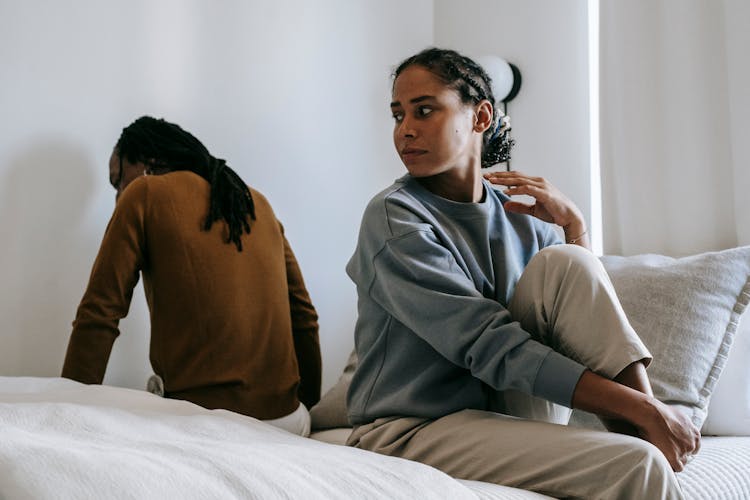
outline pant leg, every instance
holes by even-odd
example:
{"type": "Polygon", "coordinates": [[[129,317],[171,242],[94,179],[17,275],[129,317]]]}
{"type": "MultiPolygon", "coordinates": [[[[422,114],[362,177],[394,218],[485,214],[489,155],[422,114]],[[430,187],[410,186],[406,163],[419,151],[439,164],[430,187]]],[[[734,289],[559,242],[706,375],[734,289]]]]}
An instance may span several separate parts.
{"type": "Polygon", "coordinates": [[[456,478],[482,481],[530,490],[558,498],[615,499],[681,499],[682,494],[674,474],[662,453],[648,442],[631,436],[576,428],[518,418],[477,410],[465,410],[434,420],[415,418],[387,418],[356,428],[350,437],[348,444],[379,453],[418,461],[432,466],[456,478]]]}
{"type": "MultiPolygon", "coordinates": [[[[586,366],[593,371],[608,378],[612,378],[634,361],[643,360],[648,364],[652,356],[629,323],[620,304],[610,280],[598,258],[585,249],[574,245],[558,245],[542,249],[529,263],[517,284],[508,308],[513,318],[537,340],[586,366]]],[[[507,414],[564,424],[569,420],[570,410],[543,400],[514,391],[507,391],[497,395],[493,409],[507,414]]]]}

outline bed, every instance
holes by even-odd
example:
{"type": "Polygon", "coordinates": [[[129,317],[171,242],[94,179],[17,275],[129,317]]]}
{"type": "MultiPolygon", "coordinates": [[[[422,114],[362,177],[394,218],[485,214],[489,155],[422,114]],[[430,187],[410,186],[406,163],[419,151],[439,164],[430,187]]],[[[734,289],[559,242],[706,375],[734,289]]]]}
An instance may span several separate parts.
{"type": "MultiPolygon", "coordinates": [[[[426,465],[384,456],[340,445],[347,437],[349,428],[330,429],[312,434],[312,439],[295,436],[249,417],[222,410],[207,410],[188,402],[164,399],[144,391],[105,386],[89,386],[60,378],[0,377],[0,419],[3,428],[0,443],[0,499],[158,498],[163,499],[235,498],[248,499],[508,499],[527,500],[550,498],[528,491],[473,481],[458,481],[426,465]]],[[[678,476],[688,499],[750,499],[750,437],[705,437],[701,454],[678,476]]]]}
{"type": "Polygon", "coordinates": [[[549,497],[517,489],[471,481],[457,481],[435,469],[421,464],[325,442],[319,438],[345,440],[349,430],[321,434],[317,439],[299,437],[249,417],[223,410],[207,410],[189,402],[165,399],[143,391],[108,386],[86,385],[63,378],[0,377],[0,421],[3,427],[0,442],[0,499],[82,499],[86,498],[149,499],[341,499],[540,499],[549,497]]]}
{"type": "Polygon", "coordinates": [[[387,498],[394,499],[439,498],[472,499],[477,498],[470,488],[433,469],[414,462],[382,456],[347,447],[332,445],[290,434],[252,418],[221,410],[207,410],[188,402],[164,399],[144,391],[104,386],[89,386],[61,378],[1,377],[0,382],[0,421],[2,425],[0,444],[0,497],[10,499],[155,498],[164,499],[205,499],[209,498],[276,499],[294,498],[317,499],[387,498]]]}
{"type": "MultiPolygon", "coordinates": [[[[479,482],[457,480],[427,465],[342,446],[349,433],[344,396],[357,359],[353,356],[339,380],[311,411],[314,431],[312,439],[295,436],[249,417],[222,410],[208,410],[188,402],[164,399],[144,391],[106,386],[90,386],[62,378],[0,377],[0,499],[84,499],[88,498],[145,499],[239,498],[244,499],[537,499],[550,498],[533,492],[479,482]]],[[[687,411],[704,432],[702,450],[678,477],[687,499],[750,500],[750,321],[744,312],[750,300],[750,247],[677,259],[660,256],[616,257],[603,259],[627,314],[655,357],[649,370],[656,396],[687,411]]],[[[592,425],[587,415],[577,415],[573,425],[592,425]]]]}

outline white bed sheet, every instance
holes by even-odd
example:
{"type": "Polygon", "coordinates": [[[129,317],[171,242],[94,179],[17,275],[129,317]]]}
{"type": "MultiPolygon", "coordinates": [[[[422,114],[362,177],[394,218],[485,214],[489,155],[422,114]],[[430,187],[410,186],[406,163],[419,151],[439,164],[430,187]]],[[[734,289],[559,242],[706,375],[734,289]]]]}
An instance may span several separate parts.
{"type": "Polygon", "coordinates": [[[421,498],[478,499],[470,489],[435,469],[414,462],[382,456],[356,449],[330,445],[290,434],[254,419],[222,410],[211,411],[183,401],[166,400],[145,392],[104,386],[87,386],[63,379],[47,379],[0,377],[0,498],[19,499],[152,498],[207,499],[353,499],[383,498],[411,500],[421,498]]]}
{"type": "MultiPolygon", "coordinates": [[[[432,468],[417,463],[326,443],[342,443],[348,435],[349,429],[337,429],[314,434],[315,441],[293,435],[248,417],[221,410],[207,410],[187,402],[163,399],[145,392],[104,386],[88,386],[60,378],[0,377],[0,498],[19,499],[153,498],[332,499],[429,499],[534,500],[550,498],[522,490],[473,481],[457,481],[432,468]]],[[[701,452],[678,477],[687,499],[750,500],[750,437],[704,437],[701,452]]]]}

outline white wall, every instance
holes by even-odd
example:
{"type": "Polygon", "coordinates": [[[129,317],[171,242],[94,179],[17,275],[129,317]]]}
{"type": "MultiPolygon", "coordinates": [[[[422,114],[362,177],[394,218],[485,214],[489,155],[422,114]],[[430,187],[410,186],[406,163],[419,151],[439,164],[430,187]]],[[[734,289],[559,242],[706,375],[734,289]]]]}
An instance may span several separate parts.
{"type": "MultiPolygon", "coordinates": [[[[391,121],[388,109],[391,67],[407,56],[429,45],[453,48],[470,55],[497,54],[518,65],[524,77],[521,93],[509,106],[516,143],[512,168],[545,176],[576,202],[590,222],[592,214],[590,173],[587,0],[382,0],[279,0],[165,0],[101,1],[93,0],[0,0],[0,213],[0,322],[0,375],[59,375],[73,317],[115,199],[107,179],[107,160],[120,129],[142,114],[161,116],[185,126],[271,200],[295,250],[320,317],[324,364],[324,389],[335,381],[351,348],[356,309],[355,291],[343,269],[353,250],[361,213],[370,197],[404,171],[391,146],[391,121]]],[[[739,25],[750,14],[744,0],[724,0],[724,21],[734,35],[727,40],[732,155],[736,163],[747,157],[746,125],[748,66],[740,63],[747,38],[739,25]]],[[[140,388],[149,372],[147,359],[148,317],[140,286],[129,316],[121,323],[123,335],[116,343],[105,382],[140,388]]],[[[750,169],[736,169],[735,189],[747,184],[750,169]]],[[[736,218],[747,216],[738,193],[735,200],[736,218]]],[[[748,234],[737,234],[740,242],[750,243],[748,234]]],[[[721,11],[711,19],[720,23],[721,11]]]]}
{"type": "Polygon", "coordinates": [[[713,3],[696,0],[625,1],[571,0],[435,0],[435,44],[475,55],[497,54],[518,65],[524,78],[520,94],[508,105],[516,144],[511,167],[546,177],[581,208],[593,232],[594,242],[603,241],[604,253],[630,254],[648,252],[684,255],[750,243],[750,212],[745,207],[750,180],[750,169],[746,165],[750,152],[750,127],[746,118],[750,110],[750,65],[746,53],[750,40],[746,27],[750,14],[750,4],[744,0],[724,0],[713,3]],[[589,6],[601,11],[601,144],[590,144],[591,133],[600,131],[590,117],[590,101],[599,97],[589,85],[589,49],[600,45],[590,46],[588,31],[589,6]],[[588,156],[601,145],[602,193],[597,192],[599,161],[588,156]]]}
{"type": "Polygon", "coordinates": [[[750,65],[746,48],[750,47],[750,32],[747,28],[750,17],[750,3],[745,0],[724,0],[724,18],[726,37],[726,60],[729,86],[728,91],[728,111],[730,118],[730,131],[731,153],[734,172],[732,182],[734,189],[734,216],[736,220],[737,245],[750,245],[750,212],[747,208],[748,191],[750,190],[750,166],[747,159],[750,158],[750,99],[750,65]]]}
{"type": "MultiPolygon", "coordinates": [[[[3,242],[0,246],[0,375],[59,376],[73,317],[115,200],[108,182],[107,160],[121,129],[143,113],[181,123],[270,199],[296,253],[320,316],[325,388],[335,381],[351,348],[357,295],[343,269],[355,245],[360,216],[368,199],[403,172],[391,144],[391,121],[388,108],[391,66],[433,41],[433,5],[431,1],[262,1],[138,0],[103,2],[97,0],[29,1],[0,0],[0,232],[3,242]]],[[[140,286],[113,352],[105,382],[141,388],[150,372],[147,359],[148,315],[140,286]]]]}
{"type": "Polygon", "coordinates": [[[545,177],[576,203],[590,223],[592,207],[590,186],[587,0],[466,0],[458,2],[451,0],[435,0],[435,44],[475,56],[485,54],[498,55],[518,66],[522,75],[521,92],[508,106],[516,145],[513,152],[511,165],[513,169],[545,177]]]}
{"type": "Polygon", "coordinates": [[[750,223],[745,206],[750,185],[747,163],[750,133],[746,118],[750,108],[748,93],[750,66],[746,52],[750,38],[746,30],[750,12],[747,2],[726,0],[709,3],[701,0],[632,0],[628,2],[602,1],[602,113],[602,173],[605,202],[604,219],[606,252],[628,255],[651,252],[678,256],[723,249],[750,242],[750,223]]]}

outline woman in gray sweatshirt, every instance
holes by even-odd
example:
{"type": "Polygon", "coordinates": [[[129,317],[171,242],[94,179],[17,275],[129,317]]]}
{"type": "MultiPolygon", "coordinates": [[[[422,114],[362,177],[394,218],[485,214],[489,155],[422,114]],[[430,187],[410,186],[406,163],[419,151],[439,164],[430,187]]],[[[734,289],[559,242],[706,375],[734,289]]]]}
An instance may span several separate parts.
{"type": "Polygon", "coordinates": [[[699,448],[699,432],[684,415],[655,399],[645,370],[652,357],[626,319],[606,273],[590,250],[586,226],[579,208],[546,180],[516,172],[482,173],[481,169],[506,160],[511,147],[508,121],[495,109],[490,77],[474,61],[450,50],[428,49],[403,61],[394,73],[391,109],[394,117],[394,145],[408,172],[371,200],[363,216],[358,244],[346,270],[358,288],[359,310],[355,339],[359,363],[347,396],[350,422],[355,426],[349,445],[427,463],[455,477],[520,487],[556,496],[591,498],[681,498],[675,474],[699,448]],[[571,407],[597,413],[614,434],[566,427],[571,407]],[[510,200],[513,195],[529,195],[535,202],[529,205],[510,200]]]}

